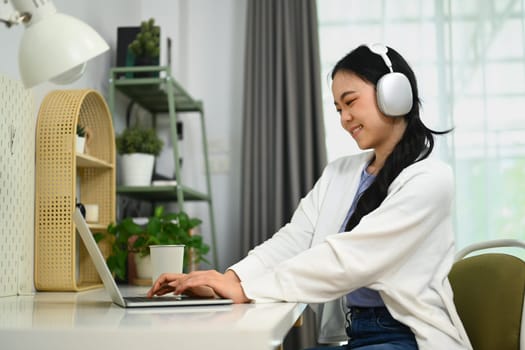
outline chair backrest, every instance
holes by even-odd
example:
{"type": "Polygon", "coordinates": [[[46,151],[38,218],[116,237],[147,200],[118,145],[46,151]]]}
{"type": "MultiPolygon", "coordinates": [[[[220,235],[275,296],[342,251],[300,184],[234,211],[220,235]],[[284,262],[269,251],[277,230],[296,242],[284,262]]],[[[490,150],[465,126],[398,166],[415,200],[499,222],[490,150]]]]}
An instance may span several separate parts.
{"type": "MultiPolygon", "coordinates": [[[[454,301],[459,315],[463,323],[472,345],[475,350],[519,350],[521,338],[523,310],[525,291],[525,262],[519,258],[508,254],[496,253],[486,253],[461,259],[463,256],[474,250],[502,246],[502,242],[508,243],[508,240],[487,242],[479,246],[460,252],[454,265],[449,275],[449,279],[454,293],[454,301]]],[[[512,246],[525,247],[522,241],[512,246]]]]}

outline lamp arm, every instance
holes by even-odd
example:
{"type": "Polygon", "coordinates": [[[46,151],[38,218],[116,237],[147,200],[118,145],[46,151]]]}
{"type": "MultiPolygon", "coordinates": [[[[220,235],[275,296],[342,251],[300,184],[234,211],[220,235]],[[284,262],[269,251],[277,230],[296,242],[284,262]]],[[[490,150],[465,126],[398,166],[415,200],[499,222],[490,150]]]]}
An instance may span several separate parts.
{"type": "Polygon", "coordinates": [[[14,25],[16,25],[22,23],[26,23],[30,21],[32,17],[30,13],[26,12],[22,13],[15,12],[10,18],[6,19],[0,18],[0,22],[5,24],[7,28],[9,28],[14,25]]]}

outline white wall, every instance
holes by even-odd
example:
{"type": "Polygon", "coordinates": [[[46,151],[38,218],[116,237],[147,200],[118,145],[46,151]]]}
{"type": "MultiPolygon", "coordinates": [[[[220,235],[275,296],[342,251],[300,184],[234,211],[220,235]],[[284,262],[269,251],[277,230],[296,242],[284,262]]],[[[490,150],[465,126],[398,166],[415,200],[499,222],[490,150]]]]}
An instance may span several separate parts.
{"type": "MultiPolygon", "coordinates": [[[[203,100],[205,113],[210,159],[213,164],[212,184],[219,253],[219,269],[223,269],[239,259],[239,224],[241,123],[245,19],[245,0],[179,0],[175,1],[163,0],[114,0],[108,1],[54,0],[58,11],[77,17],[93,27],[110,44],[111,50],[89,62],[85,76],[73,84],[59,87],[48,82],[33,88],[35,99],[35,119],[41,101],[48,92],[55,89],[94,88],[107,97],[109,68],[115,64],[116,33],[118,26],[138,26],[141,20],[154,17],[161,28],[163,39],[168,35],[173,39],[172,65],[174,77],[183,85],[194,98],[203,100]]],[[[186,123],[184,151],[185,164],[183,170],[184,181],[205,191],[199,124],[194,122],[198,119],[190,115],[182,117],[186,123]]],[[[16,57],[23,28],[19,26],[8,29],[2,26],[0,30],[0,41],[2,48],[0,59],[0,72],[14,79],[19,79],[16,57]]],[[[190,214],[202,217],[205,222],[202,229],[205,239],[209,242],[209,221],[207,207],[202,204],[193,204],[186,209],[190,214]]],[[[125,101],[119,97],[116,118],[121,120],[125,101]]],[[[122,122],[117,121],[115,128],[121,127],[122,122]]]]}

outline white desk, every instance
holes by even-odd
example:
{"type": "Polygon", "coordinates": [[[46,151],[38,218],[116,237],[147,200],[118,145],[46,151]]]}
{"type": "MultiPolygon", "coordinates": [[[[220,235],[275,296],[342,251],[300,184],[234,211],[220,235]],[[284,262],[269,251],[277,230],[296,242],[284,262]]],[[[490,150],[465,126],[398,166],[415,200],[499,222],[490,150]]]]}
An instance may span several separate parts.
{"type": "MultiPolygon", "coordinates": [[[[202,350],[209,349],[270,350],[278,346],[304,310],[305,305],[293,303],[247,304],[236,305],[162,308],[124,309],[111,303],[109,297],[103,289],[77,293],[38,293],[34,296],[24,296],[0,298],[0,348],[8,350],[26,349],[48,350],[75,349],[116,350],[153,349],[202,350]]],[[[135,292],[137,288],[124,289],[124,294],[135,292]]]]}

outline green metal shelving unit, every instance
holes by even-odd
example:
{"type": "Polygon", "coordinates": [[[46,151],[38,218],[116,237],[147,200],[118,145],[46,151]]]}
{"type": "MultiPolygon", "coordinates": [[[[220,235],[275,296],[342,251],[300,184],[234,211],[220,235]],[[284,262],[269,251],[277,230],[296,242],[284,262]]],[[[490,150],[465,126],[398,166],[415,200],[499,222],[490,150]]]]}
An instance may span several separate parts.
{"type": "Polygon", "coordinates": [[[206,133],[203,106],[201,101],[193,99],[172,77],[170,68],[165,66],[147,66],[143,67],[122,67],[110,69],[109,106],[113,116],[116,90],[118,91],[151,113],[154,119],[159,114],[169,114],[170,130],[173,147],[173,153],[175,170],[176,186],[117,187],[117,194],[140,200],[169,202],[176,201],[180,210],[184,210],[184,201],[204,201],[208,203],[211,229],[213,264],[218,268],[218,260],[214,214],[213,207],[206,133]],[[179,154],[176,140],[178,139],[177,130],[177,114],[186,112],[199,112],[200,118],[206,178],[207,193],[198,192],[183,185],[180,169],[179,154]],[[154,77],[135,78],[134,73],[154,74],[154,77]]]}

